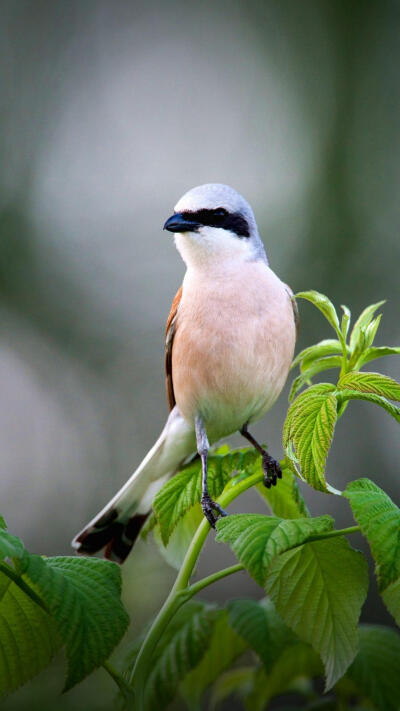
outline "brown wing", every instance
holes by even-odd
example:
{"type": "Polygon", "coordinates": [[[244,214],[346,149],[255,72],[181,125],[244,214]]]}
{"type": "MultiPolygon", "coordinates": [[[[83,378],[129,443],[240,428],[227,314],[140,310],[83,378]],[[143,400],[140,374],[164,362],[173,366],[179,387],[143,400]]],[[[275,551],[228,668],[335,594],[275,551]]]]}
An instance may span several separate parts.
{"type": "Polygon", "coordinates": [[[167,398],[170,410],[172,410],[176,403],[174,394],[172,372],[172,350],[174,337],[176,329],[176,321],[179,304],[182,296],[182,287],[180,287],[173,300],[170,312],[167,320],[166,327],[165,356],[166,387],[167,393],[167,398]]]}
{"type": "Polygon", "coordinates": [[[298,338],[300,329],[300,318],[297,304],[296,299],[292,291],[289,286],[285,284],[291,303],[293,311],[293,314],[296,331],[296,338],[298,338]]]}

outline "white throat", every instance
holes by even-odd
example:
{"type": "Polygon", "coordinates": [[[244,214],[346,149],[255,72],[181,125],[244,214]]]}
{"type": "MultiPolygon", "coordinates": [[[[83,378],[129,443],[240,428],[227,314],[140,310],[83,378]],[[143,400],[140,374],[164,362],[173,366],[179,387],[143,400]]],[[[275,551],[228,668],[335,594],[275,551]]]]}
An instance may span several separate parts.
{"type": "Polygon", "coordinates": [[[201,228],[199,232],[175,233],[175,244],[183,260],[188,267],[199,269],[208,269],[212,265],[220,264],[223,268],[233,262],[237,265],[244,262],[253,261],[258,258],[253,242],[247,238],[240,238],[223,229],[208,226],[201,228]]]}

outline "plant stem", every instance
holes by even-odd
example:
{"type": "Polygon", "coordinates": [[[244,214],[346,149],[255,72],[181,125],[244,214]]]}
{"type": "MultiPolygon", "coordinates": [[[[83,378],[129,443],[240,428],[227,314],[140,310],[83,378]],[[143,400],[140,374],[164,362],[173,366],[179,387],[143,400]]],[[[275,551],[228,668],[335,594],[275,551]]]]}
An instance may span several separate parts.
{"type": "MultiPolygon", "coordinates": [[[[145,685],[153,653],[157,644],[169,622],[183,604],[195,594],[209,585],[244,568],[241,564],[237,564],[208,576],[189,587],[190,578],[210,529],[208,521],[204,518],[198,527],[187,551],[183,563],[173,586],[164,604],[153,623],[142,645],[128,684],[133,687],[136,695],[136,702],[140,711],[144,708],[144,699],[145,685]]],[[[244,491],[259,483],[263,480],[263,473],[260,472],[229,485],[218,499],[218,503],[225,508],[244,491]]],[[[361,530],[357,525],[349,528],[309,537],[310,541],[331,537],[346,535],[361,530]]]]}
{"type": "Polygon", "coordinates": [[[192,597],[206,587],[221,579],[237,572],[241,571],[245,569],[244,565],[240,564],[237,564],[219,571],[204,578],[187,588],[187,595],[192,597]]]}
{"type": "Polygon", "coordinates": [[[17,574],[10,566],[2,561],[0,561],[0,571],[4,573],[8,577],[28,596],[30,597],[32,601],[40,607],[44,612],[49,613],[48,607],[45,603],[35,591],[26,583],[24,579],[17,574]]]}
{"type": "Polygon", "coordinates": [[[126,681],[122,676],[108,660],[101,664],[114,681],[120,690],[125,700],[132,700],[133,694],[132,690],[126,681]]]}
{"type": "MultiPolygon", "coordinates": [[[[144,641],[137,658],[129,683],[135,690],[137,706],[140,711],[144,708],[144,695],[147,672],[150,665],[153,652],[164,630],[175,613],[193,594],[188,587],[189,581],[200,553],[210,529],[208,521],[204,518],[197,529],[185,556],[184,560],[173,587],[144,641]]],[[[263,473],[261,472],[245,478],[227,487],[218,499],[218,503],[223,507],[227,506],[243,492],[263,480],[263,473]]],[[[208,585],[218,579],[218,573],[209,577],[208,585]]]]}

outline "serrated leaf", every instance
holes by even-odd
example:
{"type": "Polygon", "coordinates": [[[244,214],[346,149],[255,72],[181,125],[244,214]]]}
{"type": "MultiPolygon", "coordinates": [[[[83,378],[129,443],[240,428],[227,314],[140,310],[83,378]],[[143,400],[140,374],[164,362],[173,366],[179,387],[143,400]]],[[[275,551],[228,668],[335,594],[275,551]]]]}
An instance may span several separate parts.
{"type": "Polygon", "coordinates": [[[390,584],[382,591],[381,595],[385,605],[390,612],[393,616],[393,617],[400,628],[400,579],[397,579],[396,581],[390,584]]]}
{"type": "Polygon", "coordinates": [[[385,492],[373,482],[365,477],[348,484],[343,496],[349,499],[353,514],[363,533],[369,542],[376,565],[376,572],[378,580],[379,589],[383,590],[388,585],[400,578],[400,510],[385,492]]]}
{"type": "MultiPolygon", "coordinates": [[[[173,634],[169,633],[169,635],[161,640],[161,649],[157,649],[153,660],[152,669],[146,682],[145,693],[145,705],[146,711],[159,711],[165,708],[176,694],[179,684],[187,674],[191,670],[199,664],[210,643],[213,629],[220,612],[214,607],[202,605],[200,609],[195,610],[192,615],[192,607],[182,611],[184,616],[178,614],[174,622],[173,634]]],[[[194,603],[197,608],[199,604],[194,603]]]]}
{"type": "Polygon", "coordinates": [[[266,588],[284,622],[304,641],[310,643],[323,660],[326,674],[326,689],[330,688],[344,673],[353,660],[358,650],[358,620],[361,608],[366,596],[368,584],[368,576],[366,562],[362,554],[353,550],[344,537],[311,542],[284,553],[273,560],[269,569],[266,582],[266,588]]]}
{"type": "Polygon", "coordinates": [[[120,568],[114,563],[104,560],[70,557],[58,557],[43,559],[36,555],[31,555],[27,569],[27,576],[36,585],[56,623],[59,634],[66,647],[68,670],[65,689],[69,689],[98,667],[108,658],[126,630],[129,620],[120,600],[121,586],[121,577],[120,568]]]}
{"type": "Polygon", "coordinates": [[[248,599],[238,599],[228,603],[229,622],[233,629],[245,640],[248,645],[258,656],[268,671],[275,663],[286,646],[296,641],[295,635],[282,621],[270,600],[266,600],[261,603],[248,599]]]}
{"type": "MultiPolygon", "coordinates": [[[[323,667],[319,657],[311,646],[298,641],[284,648],[269,674],[263,668],[258,671],[254,683],[253,689],[244,702],[248,711],[264,711],[268,706],[270,699],[290,691],[300,691],[302,687],[297,685],[296,681],[304,680],[304,676],[309,679],[323,676],[323,667]]],[[[308,683],[305,688],[309,694],[312,689],[308,683]]]]}
{"type": "Polygon", "coordinates": [[[329,516],[322,516],[317,518],[283,519],[257,514],[235,514],[218,520],[216,541],[229,543],[234,553],[258,584],[264,585],[269,566],[273,558],[294,547],[299,545],[313,535],[322,533],[332,529],[334,520],[329,516]]]}
{"type": "Polygon", "coordinates": [[[379,590],[386,605],[399,624],[400,620],[400,510],[385,492],[370,480],[364,478],[351,482],[347,487],[343,495],[349,499],[353,514],[363,533],[367,539],[376,565],[376,572],[379,590]]]}
{"type": "Polygon", "coordinates": [[[342,353],[342,346],[339,340],[335,339],[324,339],[316,344],[304,349],[296,356],[291,365],[291,370],[301,363],[305,369],[315,360],[325,356],[340,354],[342,353]]]}
{"type": "Polygon", "coordinates": [[[309,290],[311,291],[300,292],[296,294],[296,298],[302,298],[309,301],[320,310],[339,336],[340,341],[342,337],[338,317],[335,308],[329,298],[323,294],[314,290],[309,290]]]}
{"type": "Polygon", "coordinates": [[[378,358],[387,356],[392,355],[400,355],[400,347],[369,347],[362,355],[358,362],[359,367],[361,367],[367,363],[378,358]]]}
{"type": "Polygon", "coordinates": [[[356,390],[365,393],[370,393],[396,401],[400,401],[400,384],[393,379],[380,373],[366,372],[349,372],[341,377],[338,383],[338,388],[343,389],[356,390]]]}
{"type": "Polygon", "coordinates": [[[382,711],[397,711],[400,707],[400,635],[394,630],[387,627],[372,625],[361,625],[360,630],[360,649],[352,665],[347,671],[347,675],[357,687],[360,693],[370,699],[376,708],[382,711]]]}
{"type": "Polygon", "coordinates": [[[283,428],[283,439],[285,442],[288,438],[288,434],[292,423],[293,418],[297,416],[305,399],[310,401],[315,398],[317,399],[324,395],[326,395],[335,391],[335,385],[328,383],[320,383],[312,386],[304,393],[298,396],[295,402],[292,404],[287,413],[283,428]]]}
{"type": "Polygon", "coordinates": [[[360,333],[361,329],[367,326],[371,321],[377,309],[385,303],[385,300],[370,305],[363,310],[359,317],[356,321],[353,327],[350,338],[350,348],[352,351],[355,349],[360,333]]]}
{"type": "MultiPolygon", "coordinates": [[[[162,487],[155,497],[153,504],[153,509],[159,524],[163,543],[167,544],[172,532],[180,519],[185,515],[187,511],[201,500],[201,461],[197,459],[187,465],[162,487]]],[[[220,495],[233,474],[239,472],[249,475],[253,472],[253,467],[259,465],[260,457],[255,450],[247,448],[239,450],[234,450],[222,455],[214,454],[209,456],[208,463],[208,486],[211,497],[216,498],[220,495]]]]}
{"type": "Polygon", "coordinates": [[[226,610],[221,610],[212,632],[209,645],[199,664],[188,674],[180,685],[180,694],[190,709],[199,709],[203,694],[228,666],[244,652],[247,646],[243,639],[228,625],[228,614],[226,610]]]}
{"type": "Polygon", "coordinates": [[[311,516],[300,492],[296,476],[292,472],[282,461],[282,478],[276,487],[267,488],[262,484],[256,485],[256,490],[265,501],[273,514],[280,518],[291,519],[311,516]]]}
{"type": "Polygon", "coordinates": [[[18,688],[36,675],[49,664],[61,644],[55,624],[51,617],[15,584],[0,572],[0,585],[3,593],[0,597],[0,697],[18,688]]]}
{"type": "Polygon", "coordinates": [[[289,402],[291,402],[299,391],[304,385],[309,384],[312,378],[316,375],[327,370],[338,368],[340,368],[342,364],[342,360],[341,356],[332,356],[330,357],[326,357],[313,361],[311,365],[300,373],[294,380],[291,387],[289,395],[289,402]]]}
{"type": "Polygon", "coordinates": [[[396,421],[400,422],[400,408],[396,406],[384,397],[371,393],[365,393],[358,390],[345,390],[337,391],[337,401],[342,403],[352,399],[362,400],[376,404],[386,410],[396,421]]]}
{"type": "Polygon", "coordinates": [[[289,409],[283,430],[283,448],[290,460],[290,448],[292,444],[299,466],[298,474],[317,490],[334,493],[339,493],[325,481],[325,468],[326,460],[331,443],[337,418],[337,402],[333,385],[322,383],[309,388],[300,395],[292,404],[289,409]]]}

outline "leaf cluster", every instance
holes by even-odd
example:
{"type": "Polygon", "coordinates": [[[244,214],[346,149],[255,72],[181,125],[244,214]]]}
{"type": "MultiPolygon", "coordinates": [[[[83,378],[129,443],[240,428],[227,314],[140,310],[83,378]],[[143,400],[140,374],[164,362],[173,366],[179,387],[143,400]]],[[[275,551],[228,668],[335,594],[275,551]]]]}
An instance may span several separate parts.
{"type": "MultiPolygon", "coordinates": [[[[312,517],[297,486],[297,476],[319,491],[340,494],[325,478],[326,461],[337,423],[351,400],[360,399],[377,404],[399,421],[400,384],[381,373],[359,371],[362,366],[378,357],[400,353],[400,348],[373,347],[381,316],[374,316],[381,303],[365,308],[350,331],[351,313],[344,306],[341,321],[328,298],[316,292],[304,292],[296,296],[309,300],[322,312],[335,331],[335,337],[303,350],[292,363],[301,369],[293,384],[283,434],[283,478],[275,489],[264,489],[260,459],[255,451],[221,449],[210,456],[209,483],[211,494],[225,505],[251,481],[269,508],[270,514],[235,514],[218,520],[216,542],[229,544],[242,569],[247,570],[268,596],[260,602],[234,599],[223,608],[193,607],[193,627],[182,611],[190,612],[189,602],[171,619],[183,627],[171,637],[171,621],[152,654],[155,666],[146,682],[147,709],[164,708],[173,697],[181,696],[189,709],[200,709],[208,689],[208,708],[217,709],[226,698],[237,696],[247,711],[267,709],[273,699],[287,693],[302,696],[302,708],[317,708],[320,702],[313,680],[324,677],[326,693],[323,708],[346,709],[355,704],[392,711],[400,707],[400,635],[393,629],[358,624],[368,588],[367,564],[363,554],[351,547],[346,535],[359,531],[367,538],[375,563],[380,595],[396,622],[400,623],[400,590],[399,509],[381,488],[365,478],[350,482],[342,496],[348,500],[357,525],[337,531],[330,516],[312,517]],[[312,383],[313,377],[329,369],[338,369],[337,383],[312,383]],[[154,696],[154,674],[161,658],[164,677],[159,676],[157,686],[167,692],[154,696]],[[209,631],[202,637],[198,615],[209,631]]],[[[187,560],[188,548],[201,523],[201,463],[195,459],[162,488],[154,502],[154,513],[145,535],[152,529],[161,551],[178,566],[187,560]],[[185,541],[177,553],[177,541],[185,541]]],[[[234,571],[226,570],[209,577],[213,581],[234,571]]],[[[192,591],[206,586],[199,581],[192,591]]]]}
{"type": "Polygon", "coordinates": [[[350,332],[351,314],[347,307],[342,305],[343,315],[340,322],[334,306],[326,296],[314,291],[297,293],[297,298],[303,298],[314,304],[323,314],[335,332],[336,338],[322,341],[301,351],[293,361],[292,367],[299,367],[300,373],[294,380],[289,397],[290,405],[283,428],[283,445],[287,465],[300,477],[317,490],[338,494],[338,490],[326,481],[325,472],[327,458],[333,438],[336,424],[351,400],[362,400],[371,402],[385,409],[396,421],[400,422],[400,408],[393,403],[400,401],[400,384],[391,378],[376,372],[360,372],[360,368],[371,361],[387,355],[400,354],[400,347],[374,347],[373,344],[382,315],[375,316],[376,311],[384,302],[373,304],[363,310],[350,332]],[[311,384],[314,376],[332,368],[339,370],[336,384],[328,383],[311,384]],[[306,389],[299,393],[307,385],[306,389]]]}
{"type": "Polygon", "coordinates": [[[121,603],[121,579],[120,570],[116,564],[101,560],[72,557],[59,557],[45,558],[31,554],[26,550],[21,540],[8,532],[4,520],[1,518],[0,535],[0,697],[14,690],[37,674],[48,664],[59,649],[64,648],[67,660],[67,672],[64,690],[68,690],[106,661],[122,637],[128,625],[128,616],[121,603]]]}
{"type": "Polygon", "coordinates": [[[400,635],[395,628],[358,624],[368,589],[368,569],[365,556],[350,545],[348,535],[359,532],[367,539],[374,561],[379,593],[396,623],[400,625],[400,509],[377,484],[363,477],[349,482],[343,494],[326,480],[326,465],[337,422],[353,399],[375,403],[400,422],[400,384],[385,375],[360,370],[367,362],[385,355],[400,354],[400,349],[373,346],[381,316],[374,316],[383,302],[366,307],[351,329],[351,313],[344,305],[341,320],[328,298],[316,292],[302,292],[296,296],[312,302],[326,317],[336,336],[305,349],[293,361],[301,370],[293,384],[283,434],[282,478],[276,488],[265,489],[260,455],[250,448],[231,450],[225,445],[209,456],[208,482],[210,493],[224,508],[252,486],[268,509],[266,513],[234,513],[217,521],[216,543],[228,544],[238,563],[190,584],[197,560],[210,529],[200,510],[202,468],[198,458],[185,465],[157,494],[143,536],[152,535],[165,559],[180,570],[173,588],[152,625],[128,648],[121,674],[106,661],[126,629],[129,620],[120,600],[121,584],[120,569],[113,563],[92,559],[44,558],[28,553],[19,538],[11,535],[0,516],[0,689],[4,693],[18,687],[45,667],[60,647],[64,647],[68,666],[65,690],[104,664],[120,688],[119,707],[136,711],[162,711],[176,698],[190,711],[218,710],[226,699],[237,697],[246,711],[263,711],[284,695],[305,709],[343,711],[351,708],[395,711],[400,708],[400,635]],[[193,598],[208,585],[245,570],[261,588],[262,600],[234,599],[221,607],[193,598]],[[356,524],[338,531],[331,516],[312,516],[298,487],[298,477],[319,491],[343,496],[356,524]],[[314,376],[337,368],[336,382],[312,383],[314,376]],[[325,698],[317,691],[325,681],[325,698]]]}

